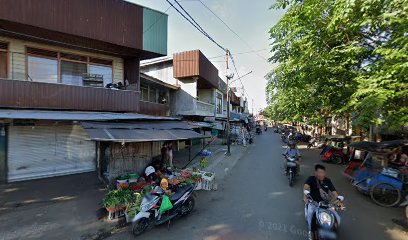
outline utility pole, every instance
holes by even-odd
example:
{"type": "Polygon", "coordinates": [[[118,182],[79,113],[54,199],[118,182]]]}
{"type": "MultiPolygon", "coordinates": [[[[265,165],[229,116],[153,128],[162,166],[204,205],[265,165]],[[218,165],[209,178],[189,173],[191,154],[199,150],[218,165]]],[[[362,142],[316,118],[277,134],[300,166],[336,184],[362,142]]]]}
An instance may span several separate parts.
{"type": "Polygon", "coordinates": [[[252,115],[254,115],[254,99],[252,97],[252,115]]]}
{"type": "Polygon", "coordinates": [[[226,53],[226,75],[227,93],[227,121],[226,125],[227,137],[227,151],[226,155],[230,155],[231,154],[230,149],[230,143],[231,145],[230,136],[230,98],[229,93],[230,95],[229,84],[229,80],[234,77],[233,76],[232,74],[228,75],[228,71],[229,67],[228,62],[229,52],[227,48],[226,53]]]}

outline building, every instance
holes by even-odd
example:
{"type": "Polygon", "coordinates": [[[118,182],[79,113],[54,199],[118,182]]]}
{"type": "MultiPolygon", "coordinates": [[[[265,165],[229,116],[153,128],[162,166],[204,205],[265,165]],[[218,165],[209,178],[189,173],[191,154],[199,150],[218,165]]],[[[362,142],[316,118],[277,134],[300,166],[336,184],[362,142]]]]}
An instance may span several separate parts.
{"type": "Polygon", "coordinates": [[[37,0],[2,0],[0,11],[0,182],[10,182],[98,170],[102,173],[105,153],[109,152],[111,157],[125,156],[124,148],[140,168],[160,152],[160,141],[174,140],[198,137],[185,132],[186,128],[177,125],[177,119],[163,117],[169,114],[169,103],[165,100],[176,87],[162,84],[154,79],[140,74],[140,61],[167,55],[167,15],[163,13],[121,0],[43,0],[40,5],[37,0]],[[126,134],[114,124],[126,123],[126,129],[132,129],[126,134]],[[149,86],[147,98],[143,87],[147,82],[149,86]],[[155,136],[157,131],[164,131],[169,134],[155,136]],[[174,125],[180,132],[172,133],[174,125]],[[144,127],[134,127],[135,123],[144,127]]]}
{"type": "MultiPolygon", "coordinates": [[[[178,89],[170,91],[170,116],[180,117],[190,122],[190,125],[200,132],[206,135],[225,137],[225,133],[227,116],[227,85],[219,76],[219,71],[200,50],[193,50],[173,54],[173,57],[164,57],[143,61],[141,64],[141,71],[143,74],[162,81],[164,83],[179,87],[178,89]]],[[[238,97],[235,92],[230,90],[230,118],[234,126],[238,126],[236,132],[240,132],[238,128],[248,122],[248,109],[246,97],[238,97]]]]}
{"type": "Polygon", "coordinates": [[[192,120],[201,121],[206,117],[226,116],[226,83],[218,76],[218,69],[206,58],[202,52],[198,50],[175,53],[172,57],[167,57],[150,60],[142,62],[141,66],[141,70],[144,74],[161,80],[162,82],[176,86],[180,89],[176,91],[171,91],[170,96],[170,111],[172,116],[180,116],[187,120],[192,120]]]}

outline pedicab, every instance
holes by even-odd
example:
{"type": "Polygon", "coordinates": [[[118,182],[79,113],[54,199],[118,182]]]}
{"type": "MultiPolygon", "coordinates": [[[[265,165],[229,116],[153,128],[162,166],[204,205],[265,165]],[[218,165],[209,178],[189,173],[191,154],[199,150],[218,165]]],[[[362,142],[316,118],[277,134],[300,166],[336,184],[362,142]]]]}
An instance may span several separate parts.
{"type": "Polygon", "coordinates": [[[401,140],[397,141],[387,141],[379,143],[371,142],[364,142],[354,143],[349,145],[353,150],[351,157],[352,159],[349,163],[344,173],[352,179],[352,184],[361,192],[370,196],[371,199],[377,204],[384,207],[392,207],[397,205],[401,200],[406,187],[406,177],[408,173],[407,170],[396,168],[390,160],[390,156],[393,156],[398,149],[408,146],[408,142],[401,140]],[[365,157],[356,157],[358,152],[365,157]]]}
{"type": "Polygon", "coordinates": [[[320,159],[325,162],[329,162],[339,164],[345,163],[348,159],[350,154],[349,149],[344,147],[346,146],[351,142],[352,138],[350,137],[343,136],[339,135],[335,135],[333,136],[328,136],[326,139],[326,143],[321,152],[320,153],[320,159]]]}

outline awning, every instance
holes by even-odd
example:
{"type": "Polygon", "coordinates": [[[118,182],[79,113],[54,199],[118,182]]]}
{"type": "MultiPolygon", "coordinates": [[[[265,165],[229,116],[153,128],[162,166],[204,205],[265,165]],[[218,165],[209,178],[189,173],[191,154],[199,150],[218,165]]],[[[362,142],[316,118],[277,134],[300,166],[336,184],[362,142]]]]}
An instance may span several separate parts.
{"type": "Polygon", "coordinates": [[[223,131],[225,129],[223,123],[219,122],[215,122],[213,127],[212,128],[214,129],[223,131]]]}
{"type": "Polygon", "coordinates": [[[124,113],[102,112],[90,112],[68,111],[27,110],[19,109],[20,110],[12,109],[0,109],[0,119],[23,119],[46,120],[67,120],[90,121],[127,120],[178,120],[180,119],[168,117],[153,116],[135,113],[124,113]]]}
{"type": "Polygon", "coordinates": [[[215,125],[214,124],[206,122],[197,122],[189,121],[188,124],[191,128],[211,128],[215,125]]]}
{"type": "Polygon", "coordinates": [[[201,134],[195,132],[189,127],[187,123],[179,121],[160,121],[158,122],[145,122],[123,123],[118,123],[82,122],[81,124],[89,136],[90,140],[97,141],[124,142],[142,142],[163,141],[182,140],[204,138],[201,134]]]}

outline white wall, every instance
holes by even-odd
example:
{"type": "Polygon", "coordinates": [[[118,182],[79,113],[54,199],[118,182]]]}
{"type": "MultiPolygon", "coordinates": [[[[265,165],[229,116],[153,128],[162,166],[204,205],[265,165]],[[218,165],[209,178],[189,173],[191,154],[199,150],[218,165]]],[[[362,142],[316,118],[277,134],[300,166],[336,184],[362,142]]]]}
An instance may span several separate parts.
{"type": "Polygon", "coordinates": [[[172,61],[169,62],[158,63],[154,65],[142,66],[141,65],[140,71],[150,76],[158,79],[166,83],[174,85],[178,85],[180,81],[179,81],[173,77],[173,66],[172,61]]]}

